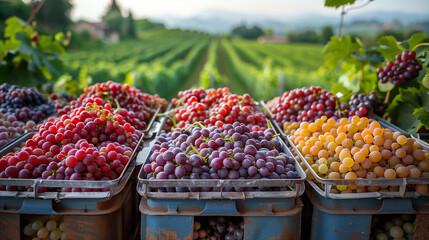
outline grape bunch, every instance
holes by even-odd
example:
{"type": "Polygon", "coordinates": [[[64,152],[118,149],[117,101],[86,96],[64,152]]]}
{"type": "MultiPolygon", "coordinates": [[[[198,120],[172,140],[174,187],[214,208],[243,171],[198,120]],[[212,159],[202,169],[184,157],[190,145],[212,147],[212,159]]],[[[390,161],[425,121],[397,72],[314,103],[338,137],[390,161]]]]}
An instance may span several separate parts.
{"type": "Polygon", "coordinates": [[[404,50],[401,54],[396,55],[395,62],[389,62],[382,68],[377,68],[378,77],[381,83],[385,83],[390,82],[396,85],[400,85],[409,81],[415,78],[419,75],[419,72],[422,68],[422,66],[416,58],[416,53],[413,51],[404,50]]]}
{"type": "Polygon", "coordinates": [[[210,89],[206,90],[202,89],[193,89],[179,92],[179,99],[173,99],[172,103],[178,106],[174,110],[174,114],[172,118],[179,128],[184,128],[186,124],[191,124],[198,121],[201,122],[208,127],[214,126],[221,127],[225,124],[231,124],[235,122],[243,123],[250,127],[254,131],[258,131],[266,128],[266,121],[262,113],[256,104],[247,93],[242,96],[230,93],[228,88],[220,88],[218,89],[210,89]]]}
{"type": "Polygon", "coordinates": [[[31,87],[24,88],[20,88],[15,85],[10,85],[6,83],[0,85],[0,112],[4,115],[13,115],[17,120],[24,121],[31,120],[37,123],[49,116],[56,113],[55,105],[55,101],[48,101],[45,95],[35,89],[31,87]]]}
{"type": "MultiPolygon", "coordinates": [[[[101,105],[87,103],[85,107],[80,107],[72,111],[70,115],[67,114],[38,126],[39,132],[26,142],[25,146],[20,151],[9,153],[0,159],[0,178],[38,179],[39,178],[51,180],[110,180],[115,179],[122,173],[141,137],[141,133],[124,120],[128,115],[127,111],[114,111],[110,104],[101,105]]],[[[0,186],[0,190],[17,191],[26,191],[28,187],[18,186],[0,186]]],[[[97,189],[61,188],[63,192],[97,191],[97,189]]],[[[46,192],[47,188],[38,188],[39,192],[46,192]]]]}
{"type": "Polygon", "coordinates": [[[69,107],[68,105],[58,112],[65,113],[81,106],[84,106],[88,103],[97,103],[99,106],[108,103],[114,108],[118,108],[121,114],[126,111],[128,112],[125,116],[125,120],[132,125],[138,130],[144,130],[149,122],[155,114],[157,108],[159,107],[163,110],[165,110],[167,106],[167,101],[157,95],[153,96],[147,93],[143,93],[138,89],[127,84],[122,84],[109,81],[105,83],[99,83],[85,88],[83,94],[75,101],[71,101],[69,107]]]}
{"type": "Polygon", "coordinates": [[[31,120],[25,122],[21,121],[18,121],[14,115],[3,116],[0,112],[0,148],[4,146],[10,142],[11,141],[20,136],[24,133],[24,131],[29,129],[33,129],[35,125],[35,122],[31,120]]]}
{"type": "Polygon", "coordinates": [[[59,240],[59,239],[63,240],[67,239],[66,230],[66,225],[63,217],[58,215],[51,215],[49,216],[39,216],[34,218],[30,220],[28,224],[25,225],[23,229],[23,233],[26,238],[22,239],[42,239],[59,240]]]}
{"type": "Polygon", "coordinates": [[[377,115],[382,116],[383,116],[386,110],[388,104],[384,104],[382,99],[378,98],[377,94],[375,92],[371,92],[366,96],[362,94],[353,94],[351,97],[350,101],[348,102],[349,108],[348,116],[353,116],[355,115],[361,117],[367,116],[368,114],[372,112],[377,115]]]}
{"type": "Polygon", "coordinates": [[[244,222],[242,217],[196,217],[194,225],[193,239],[196,240],[204,239],[215,240],[219,239],[234,240],[242,240],[244,237],[244,222]]]}
{"type": "MultiPolygon", "coordinates": [[[[157,138],[148,162],[143,167],[147,179],[279,179],[298,178],[299,176],[295,168],[295,159],[277,150],[281,147],[280,142],[272,129],[251,132],[249,127],[241,123],[225,124],[221,127],[214,126],[207,128],[197,122],[187,128],[164,134],[157,138]]],[[[211,188],[181,187],[174,188],[159,188],[158,191],[179,192],[188,192],[211,191],[211,188]]],[[[250,191],[256,189],[237,187],[227,187],[224,191],[250,191]]],[[[270,189],[259,186],[259,190],[266,191],[270,189]]],[[[219,191],[215,187],[214,191],[219,191]]]]}
{"type": "Polygon", "coordinates": [[[375,239],[379,240],[386,239],[386,240],[391,239],[414,239],[414,235],[415,227],[414,223],[415,219],[415,215],[407,214],[398,215],[394,215],[388,214],[390,215],[373,215],[372,219],[371,234],[371,239],[375,239]]]}
{"type": "MultiPolygon", "coordinates": [[[[354,116],[348,119],[344,118],[337,120],[330,118],[323,117],[312,123],[303,122],[290,138],[304,157],[305,160],[320,177],[331,179],[385,179],[429,177],[429,151],[421,149],[420,145],[412,139],[409,139],[401,133],[383,127],[376,121],[363,117],[354,116]]],[[[399,191],[399,186],[371,186],[337,185],[336,189],[332,188],[331,193],[343,193],[389,191],[395,192],[399,191]]],[[[408,186],[408,191],[415,191],[421,195],[428,194],[428,184],[418,184],[408,186]]],[[[310,171],[305,169],[308,180],[315,180],[310,171]]]]}
{"type": "Polygon", "coordinates": [[[339,103],[338,98],[333,94],[319,87],[314,87],[306,88],[296,89],[284,93],[280,99],[274,99],[274,103],[268,103],[268,105],[272,107],[270,109],[273,114],[273,119],[283,125],[287,122],[293,123],[294,122],[312,122],[316,119],[323,116],[339,118],[345,116],[345,111],[347,110],[347,106],[343,103],[339,103]]]}

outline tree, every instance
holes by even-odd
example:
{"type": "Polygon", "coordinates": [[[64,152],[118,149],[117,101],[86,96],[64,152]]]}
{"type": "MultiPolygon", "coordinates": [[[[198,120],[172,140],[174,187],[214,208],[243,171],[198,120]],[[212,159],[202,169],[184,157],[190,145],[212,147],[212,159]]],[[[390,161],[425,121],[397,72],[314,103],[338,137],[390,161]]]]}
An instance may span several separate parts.
{"type": "Polygon", "coordinates": [[[331,37],[334,35],[333,30],[331,26],[326,26],[322,28],[321,39],[322,43],[325,44],[329,41],[330,41],[331,37]]]}
{"type": "Polygon", "coordinates": [[[231,34],[233,36],[239,37],[247,39],[256,39],[264,34],[263,30],[257,26],[253,26],[252,28],[246,28],[248,27],[244,24],[241,25],[236,27],[232,29],[231,34]]]}
{"type": "Polygon", "coordinates": [[[132,13],[130,10],[129,13],[126,23],[126,35],[131,38],[135,38],[136,36],[136,31],[135,20],[133,18],[132,13]]]}
{"type": "MultiPolygon", "coordinates": [[[[52,31],[64,31],[68,29],[72,22],[69,16],[73,6],[69,0],[47,0],[43,5],[39,11],[36,16],[36,21],[45,28],[52,31]]],[[[36,5],[41,1],[36,1],[32,4],[36,5]]]]}
{"type": "Polygon", "coordinates": [[[16,16],[20,18],[25,20],[26,19],[30,16],[30,7],[26,4],[20,0],[12,0],[14,1],[6,2],[1,2],[0,0],[0,36],[3,31],[5,26],[5,22],[9,17],[16,16]]]}
{"type": "Polygon", "coordinates": [[[123,30],[123,25],[124,19],[122,16],[121,11],[119,6],[116,2],[116,0],[112,0],[112,1],[108,8],[106,13],[102,18],[103,22],[105,22],[111,31],[113,31],[118,32],[118,33],[123,35],[124,31],[123,30]]]}
{"type": "Polygon", "coordinates": [[[265,29],[264,34],[266,36],[272,36],[273,34],[273,30],[271,29],[265,29]]]}

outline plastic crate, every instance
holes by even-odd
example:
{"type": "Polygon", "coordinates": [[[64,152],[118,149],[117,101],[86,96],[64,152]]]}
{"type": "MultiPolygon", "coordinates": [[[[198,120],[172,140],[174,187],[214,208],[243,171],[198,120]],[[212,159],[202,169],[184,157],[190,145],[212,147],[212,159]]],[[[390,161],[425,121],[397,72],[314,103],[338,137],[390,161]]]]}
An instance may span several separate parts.
{"type": "Polygon", "coordinates": [[[119,194],[109,199],[102,198],[98,199],[65,199],[58,201],[47,199],[21,198],[0,197],[0,239],[23,239],[23,219],[27,218],[31,215],[50,215],[52,214],[64,216],[66,228],[67,239],[130,239],[135,232],[139,218],[137,208],[139,196],[135,191],[135,183],[136,173],[132,179],[127,183],[119,194]]]}
{"type": "Polygon", "coordinates": [[[142,198],[139,208],[141,213],[141,239],[181,239],[192,240],[193,236],[194,216],[240,216],[244,217],[244,239],[300,239],[300,231],[302,204],[299,198],[295,199],[280,198],[266,199],[230,200],[212,200],[148,199],[142,198]]]}
{"type": "Polygon", "coordinates": [[[323,191],[315,185],[307,186],[305,194],[307,198],[311,203],[312,207],[312,219],[311,224],[311,234],[310,239],[328,239],[332,240],[341,239],[357,239],[362,240],[370,238],[371,223],[373,214],[429,214],[429,197],[411,198],[387,198],[379,199],[375,198],[357,199],[330,199],[323,196],[323,191]]]}

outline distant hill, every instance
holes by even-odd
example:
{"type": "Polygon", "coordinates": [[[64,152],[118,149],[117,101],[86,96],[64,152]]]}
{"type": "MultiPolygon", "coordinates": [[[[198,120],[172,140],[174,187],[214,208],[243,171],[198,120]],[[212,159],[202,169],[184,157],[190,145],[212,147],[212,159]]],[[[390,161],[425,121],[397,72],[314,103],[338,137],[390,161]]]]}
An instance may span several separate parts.
{"type": "MultiPolygon", "coordinates": [[[[330,25],[336,28],[339,22],[339,16],[329,16],[318,14],[308,13],[297,16],[273,16],[261,14],[253,14],[228,11],[214,9],[201,12],[189,18],[183,18],[171,16],[166,16],[159,19],[153,19],[159,22],[163,22],[168,28],[177,28],[175,27],[203,31],[216,34],[228,33],[234,27],[240,24],[245,23],[249,25],[257,25],[263,28],[270,28],[279,34],[284,34],[290,31],[313,29],[319,29],[321,26],[330,25]]],[[[361,32],[374,31],[374,27],[381,28],[385,22],[399,22],[401,28],[412,30],[416,25],[429,21],[429,14],[414,14],[390,12],[376,12],[361,14],[357,11],[346,14],[344,21],[345,33],[350,32],[361,32]],[[364,25],[369,22],[376,23],[376,25],[364,25]]]]}

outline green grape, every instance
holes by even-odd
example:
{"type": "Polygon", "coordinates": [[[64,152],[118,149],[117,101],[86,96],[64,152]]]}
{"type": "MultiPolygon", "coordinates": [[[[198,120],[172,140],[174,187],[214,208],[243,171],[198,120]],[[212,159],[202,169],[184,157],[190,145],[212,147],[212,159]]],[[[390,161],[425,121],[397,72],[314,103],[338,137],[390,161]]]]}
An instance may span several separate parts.
{"type": "Polygon", "coordinates": [[[65,230],[66,232],[66,227],[65,222],[61,222],[59,226],[59,229],[64,232],[65,230]]]}
{"type": "Polygon", "coordinates": [[[32,226],[33,230],[37,231],[38,230],[42,228],[43,228],[43,223],[40,221],[36,221],[32,223],[32,226]]]}
{"type": "Polygon", "coordinates": [[[413,223],[408,222],[404,224],[403,227],[404,231],[408,234],[410,235],[414,234],[414,229],[415,227],[413,223]]]}
{"type": "Polygon", "coordinates": [[[24,234],[24,235],[29,236],[31,236],[35,234],[36,232],[37,231],[32,228],[32,224],[27,224],[24,228],[23,230],[24,234]]]}
{"type": "Polygon", "coordinates": [[[404,232],[402,228],[398,226],[394,226],[389,230],[391,231],[389,231],[392,237],[395,238],[402,238],[402,237],[404,233],[404,232]]]}
{"type": "Polygon", "coordinates": [[[48,229],[45,227],[42,228],[37,231],[37,237],[42,238],[46,238],[49,234],[49,233],[48,229]]]}
{"type": "Polygon", "coordinates": [[[55,220],[50,220],[46,223],[46,227],[49,231],[53,231],[55,228],[56,230],[57,224],[55,220]]]}
{"type": "Polygon", "coordinates": [[[376,240],[388,240],[389,239],[387,234],[383,233],[378,233],[376,236],[376,240]]]}
{"type": "Polygon", "coordinates": [[[327,173],[329,169],[326,164],[321,164],[320,166],[319,164],[318,171],[318,172],[322,174],[326,174],[327,173]]]}
{"type": "Polygon", "coordinates": [[[50,239],[53,240],[57,240],[61,238],[62,234],[61,230],[57,228],[58,229],[54,229],[50,234],[50,239]]]}

